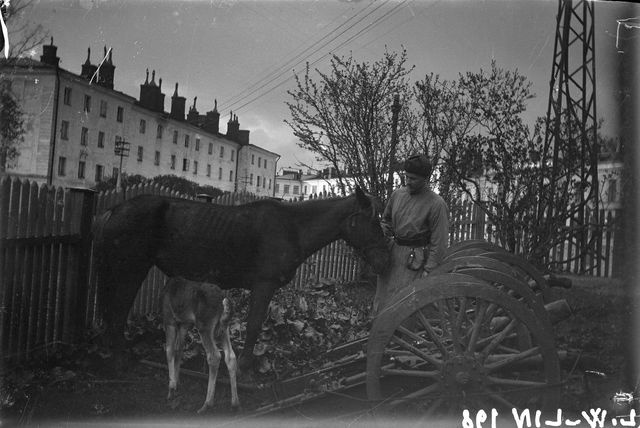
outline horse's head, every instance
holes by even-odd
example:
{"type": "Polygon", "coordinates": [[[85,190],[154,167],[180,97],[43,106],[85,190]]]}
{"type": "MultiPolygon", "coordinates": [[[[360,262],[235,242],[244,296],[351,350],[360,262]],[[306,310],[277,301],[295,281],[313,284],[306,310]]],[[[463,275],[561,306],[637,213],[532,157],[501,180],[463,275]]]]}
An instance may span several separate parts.
{"type": "Polygon", "coordinates": [[[380,225],[377,206],[377,202],[373,197],[366,195],[358,186],[355,193],[356,209],[350,215],[346,216],[340,226],[341,237],[350,245],[360,252],[365,259],[371,266],[374,272],[379,274],[385,271],[389,264],[390,260],[390,253],[387,241],[380,225]]]}

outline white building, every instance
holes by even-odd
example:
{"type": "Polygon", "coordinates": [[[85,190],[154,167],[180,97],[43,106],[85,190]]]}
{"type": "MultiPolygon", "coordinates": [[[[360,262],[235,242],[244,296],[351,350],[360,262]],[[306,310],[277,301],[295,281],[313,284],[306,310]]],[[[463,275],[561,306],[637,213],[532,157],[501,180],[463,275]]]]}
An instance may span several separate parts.
{"type": "Polygon", "coordinates": [[[203,185],[209,185],[225,191],[247,190],[259,195],[273,196],[277,155],[249,142],[249,131],[240,129],[237,116],[230,116],[226,135],[219,132],[219,115],[216,105],[203,115],[198,113],[195,99],[185,118],[185,98],[179,95],[176,82],[171,100],[170,112],[165,112],[161,78],[156,84],[155,72],[149,77],[148,70],[138,100],[113,88],[115,68],[111,51],[97,73],[97,66],[91,63],[90,50],[79,75],[60,68],[57,49],[52,40],[50,45],[45,45],[39,62],[25,57],[12,62],[0,61],[2,84],[9,85],[25,114],[26,133],[17,159],[7,166],[7,173],[40,182],[58,185],[90,188],[108,176],[117,175],[122,160],[122,170],[129,174],[139,174],[148,178],[160,175],[173,174],[203,185]],[[128,158],[115,155],[116,142],[123,142],[129,150],[128,158]]]}

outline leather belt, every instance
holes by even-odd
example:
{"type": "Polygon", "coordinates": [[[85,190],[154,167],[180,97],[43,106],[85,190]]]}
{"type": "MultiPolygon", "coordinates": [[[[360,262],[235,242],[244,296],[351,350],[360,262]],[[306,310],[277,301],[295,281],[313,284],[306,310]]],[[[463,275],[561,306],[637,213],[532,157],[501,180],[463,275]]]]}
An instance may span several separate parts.
{"type": "Polygon", "coordinates": [[[430,241],[429,237],[402,238],[394,237],[394,241],[400,246],[415,247],[424,247],[428,246],[430,241]]]}

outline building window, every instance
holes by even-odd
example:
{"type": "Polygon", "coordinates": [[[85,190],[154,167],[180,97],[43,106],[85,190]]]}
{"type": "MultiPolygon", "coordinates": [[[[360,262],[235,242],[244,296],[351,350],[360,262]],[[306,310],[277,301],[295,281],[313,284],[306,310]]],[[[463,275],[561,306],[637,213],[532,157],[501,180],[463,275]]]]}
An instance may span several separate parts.
{"type": "Polygon", "coordinates": [[[195,150],[198,151],[199,151],[200,145],[200,138],[196,138],[195,143],[195,150]]]}
{"type": "Polygon", "coordinates": [[[82,127],[81,132],[81,139],[80,144],[83,146],[87,146],[88,144],[88,128],[84,127],[82,127]]]}
{"type": "Polygon", "coordinates": [[[100,102],[100,117],[106,118],[107,116],[107,108],[108,106],[106,101],[102,100],[100,102]]]}
{"type": "Polygon", "coordinates": [[[262,163],[262,161],[261,157],[258,157],[258,167],[261,167],[262,163]]]}
{"type": "Polygon", "coordinates": [[[95,174],[95,182],[100,182],[103,180],[104,168],[102,165],[96,165],[95,174]]]}
{"type": "Polygon", "coordinates": [[[64,157],[59,157],[58,166],[58,176],[65,176],[66,174],[66,158],[64,157]]]}
{"type": "Polygon", "coordinates": [[[117,108],[117,122],[118,122],[122,123],[123,121],[124,112],[124,108],[120,106],[118,107],[117,108]]]}
{"type": "Polygon", "coordinates": [[[618,186],[617,179],[610,179],[608,185],[608,202],[612,203],[617,202],[617,188],[618,186]]]}
{"type": "Polygon", "coordinates": [[[262,187],[265,188],[266,184],[266,178],[263,178],[263,183],[262,187]]]}
{"type": "Polygon", "coordinates": [[[250,175],[250,177],[249,184],[252,185],[253,185],[253,180],[254,176],[252,172],[250,175]]]}
{"type": "Polygon", "coordinates": [[[141,118],[139,126],[139,131],[141,134],[145,134],[146,130],[146,122],[143,118],[142,120],[141,118]]]}
{"type": "Polygon", "coordinates": [[[197,175],[198,169],[198,162],[196,161],[194,161],[194,167],[193,174],[196,175],[197,175]]]}
{"type": "Polygon", "coordinates": [[[84,179],[85,177],[85,173],[86,165],[85,161],[79,161],[78,168],[78,178],[80,179],[84,179]]]}
{"type": "Polygon", "coordinates": [[[267,159],[264,159],[264,168],[267,169],[267,159]]]}
{"type": "Polygon", "coordinates": [[[208,154],[211,155],[212,155],[213,151],[213,143],[209,143],[208,150],[208,154]]]}
{"type": "Polygon", "coordinates": [[[251,164],[254,165],[255,163],[255,155],[252,154],[251,159],[251,164]]]}
{"type": "Polygon", "coordinates": [[[316,194],[317,192],[317,187],[318,186],[314,185],[312,187],[312,194],[316,194]]]}
{"type": "Polygon", "coordinates": [[[235,150],[232,149],[231,152],[231,161],[234,161],[235,159],[235,150]]]}
{"type": "Polygon", "coordinates": [[[224,146],[221,146],[220,149],[220,158],[224,158],[224,146]]]}
{"type": "Polygon", "coordinates": [[[176,157],[175,155],[171,155],[170,165],[170,169],[173,170],[175,170],[176,166],[176,157]]]}
{"type": "Polygon", "coordinates": [[[261,181],[261,177],[259,176],[257,176],[257,187],[260,187],[261,181]]]}
{"type": "Polygon", "coordinates": [[[293,193],[294,195],[298,195],[299,193],[299,187],[298,185],[294,185],[293,188],[293,193]]]}
{"type": "Polygon", "coordinates": [[[185,135],[184,144],[185,148],[188,148],[189,146],[189,141],[190,139],[189,135],[185,135]]]}
{"type": "Polygon", "coordinates": [[[174,130],[173,135],[173,144],[177,144],[178,140],[178,131],[176,130],[174,130]]]}
{"type": "Polygon", "coordinates": [[[289,194],[290,186],[288,185],[284,185],[284,194],[289,194]]]}
{"type": "Polygon", "coordinates": [[[277,183],[276,183],[275,187],[274,191],[275,189],[275,193],[279,193],[279,189],[280,185],[277,183]]]}
{"type": "Polygon", "coordinates": [[[233,182],[233,170],[231,170],[229,176],[229,181],[232,182],[233,182]]]}
{"type": "Polygon", "coordinates": [[[269,179],[268,189],[270,190],[271,188],[272,181],[273,180],[269,179]]]}
{"type": "Polygon", "coordinates": [[[189,170],[189,159],[183,158],[183,166],[182,170],[185,172],[189,170]]]}
{"type": "Polygon", "coordinates": [[[85,95],[84,98],[84,112],[89,113],[91,110],[91,96],[87,95],[85,95]]]}
{"type": "Polygon", "coordinates": [[[64,140],[68,140],[69,124],[69,122],[63,120],[61,123],[61,128],[60,130],[61,134],[61,138],[64,140]]]}
{"type": "Polygon", "coordinates": [[[157,139],[161,139],[163,134],[163,128],[161,124],[158,124],[157,127],[157,132],[156,137],[157,139]]]}
{"type": "Polygon", "coordinates": [[[222,180],[222,176],[223,172],[222,168],[219,168],[218,175],[218,179],[221,180],[222,180]]]}
{"type": "Polygon", "coordinates": [[[160,151],[155,151],[154,160],[154,165],[158,166],[159,164],[160,166],[160,151]]]}
{"type": "Polygon", "coordinates": [[[71,98],[72,88],[70,87],[65,87],[64,90],[64,97],[63,95],[64,104],[70,106],[71,104],[71,98]]]}
{"type": "Polygon", "coordinates": [[[306,195],[307,194],[308,186],[306,185],[304,186],[303,187],[303,195],[306,195]]]}
{"type": "Polygon", "coordinates": [[[207,171],[206,175],[207,177],[211,177],[211,164],[207,164],[207,171]]]}
{"type": "Polygon", "coordinates": [[[143,160],[143,146],[138,146],[137,155],[137,160],[138,162],[142,162],[143,160]]]}

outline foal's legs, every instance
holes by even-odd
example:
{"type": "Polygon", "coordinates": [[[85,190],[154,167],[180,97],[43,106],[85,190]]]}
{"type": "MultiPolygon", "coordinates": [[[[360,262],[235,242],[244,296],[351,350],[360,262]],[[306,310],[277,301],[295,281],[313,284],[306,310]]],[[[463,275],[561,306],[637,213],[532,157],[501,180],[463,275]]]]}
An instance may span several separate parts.
{"type": "Polygon", "coordinates": [[[183,355],[184,339],[187,331],[187,327],[181,324],[177,326],[174,324],[165,325],[166,345],[166,354],[169,373],[169,390],[167,399],[172,399],[175,395],[179,381],[180,369],[183,355]]]}
{"type": "Polygon", "coordinates": [[[221,343],[225,358],[225,363],[228,369],[231,392],[231,404],[233,408],[238,408],[240,405],[237,390],[236,376],[237,370],[237,360],[231,344],[228,326],[223,331],[221,339],[221,343]]]}
{"type": "Polygon", "coordinates": [[[202,326],[199,330],[203,346],[206,351],[207,362],[209,367],[207,393],[205,401],[202,407],[198,410],[198,414],[204,412],[208,407],[212,407],[213,403],[218,370],[221,357],[220,352],[215,343],[214,336],[215,325],[218,320],[211,320],[206,326],[202,326]]]}

